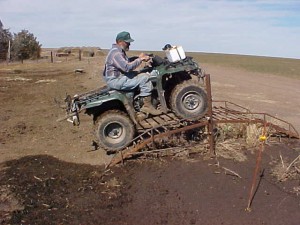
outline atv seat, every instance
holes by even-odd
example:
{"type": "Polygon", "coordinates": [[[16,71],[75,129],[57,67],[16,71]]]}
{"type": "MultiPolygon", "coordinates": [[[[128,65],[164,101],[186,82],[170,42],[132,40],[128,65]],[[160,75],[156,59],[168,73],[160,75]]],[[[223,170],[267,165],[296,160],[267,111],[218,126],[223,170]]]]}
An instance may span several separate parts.
{"type": "Polygon", "coordinates": [[[129,98],[133,98],[134,95],[138,92],[139,88],[137,86],[137,88],[130,90],[122,90],[114,89],[110,88],[109,91],[116,91],[128,97],[129,98]]]}
{"type": "Polygon", "coordinates": [[[128,90],[124,90],[114,89],[106,85],[102,87],[98,90],[97,95],[107,94],[105,93],[107,93],[116,91],[127,96],[127,97],[131,98],[137,93],[139,93],[139,87],[134,88],[136,89],[128,90]]]}
{"type": "Polygon", "coordinates": [[[101,89],[100,88],[98,94],[101,94],[99,95],[106,93],[111,90],[113,90],[111,88],[107,86],[103,86],[101,89]]]}

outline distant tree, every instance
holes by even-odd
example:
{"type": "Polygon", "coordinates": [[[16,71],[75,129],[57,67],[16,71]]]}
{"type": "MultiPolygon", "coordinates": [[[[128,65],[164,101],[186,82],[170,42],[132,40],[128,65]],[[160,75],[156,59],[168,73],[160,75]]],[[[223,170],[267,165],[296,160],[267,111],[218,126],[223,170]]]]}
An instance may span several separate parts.
{"type": "Polygon", "coordinates": [[[35,59],[40,57],[41,50],[41,46],[34,35],[27,30],[22,30],[22,31],[16,34],[14,34],[12,46],[12,52],[11,54],[13,59],[18,60],[31,59],[35,59]]]}
{"type": "Polygon", "coordinates": [[[6,55],[8,50],[9,42],[10,40],[12,43],[12,35],[9,30],[10,29],[4,29],[3,25],[0,19],[0,60],[6,60],[6,55]]]}

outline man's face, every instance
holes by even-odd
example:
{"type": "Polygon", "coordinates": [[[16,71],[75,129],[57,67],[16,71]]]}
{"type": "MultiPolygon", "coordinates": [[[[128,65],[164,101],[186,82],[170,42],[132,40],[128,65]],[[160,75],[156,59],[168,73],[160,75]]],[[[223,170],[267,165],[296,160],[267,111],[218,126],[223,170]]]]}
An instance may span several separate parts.
{"type": "Polygon", "coordinates": [[[128,51],[129,50],[130,42],[121,41],[120,43],[122,48],[124,51],[128,51]]]}

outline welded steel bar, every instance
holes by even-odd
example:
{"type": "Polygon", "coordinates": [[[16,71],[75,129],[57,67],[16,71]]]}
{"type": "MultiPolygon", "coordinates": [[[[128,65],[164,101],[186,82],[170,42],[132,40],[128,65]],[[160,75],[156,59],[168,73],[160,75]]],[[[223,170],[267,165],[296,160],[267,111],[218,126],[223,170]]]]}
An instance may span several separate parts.
{"type": "Polygon", "coordinates": [[[223,103],[225,108],[227,108],[231,109],[231,110],[233,109],[228,107],[230,106],[227,105],[232,105],[240,109],[242,109],[246,111],[246,112],[250,112],[251,111],[247,108],[232,102],[224,100],[213,100],[213,103],[223,103]]]}
{"type": "MultiPolygon", "coordinates": [[[[146,139],[142,142],[131,148],[127,149],[123,151],[123,155],[124,159],[128,158],[129,157],[134,153],[141,149],[145,146],[153,141],[153,140],[158,139],[178,133],[204,126],[208,125],[208,121],[206,120],[201,120],[200,122],[192,124],[187,126],[172,130],[162,133],[160,133],[156,135],[154,135],[146,139]]],[[[120,156],[120,153],[118,153],[112,158],[111,162],[105,167],[108,168],[109,166],[113,166],[119,163],[122,159],[120,156]]]]}
{"type": "Polygon", "coordinates": [[[260,165],[262,158],[262,152],[264,151],[266,136],[266,128],[267,124],[266,119],[266,115],[264,115],[264,125],[262,133],[260,137],[261,144],[259,149],[257,158],[256,163],[256,164],[253,176],[252,183],[249,195],[248,203],[246,211],[251,211],[251,205],[254,198],[254,191],[255,187],[257,188],[259,187],[256,187],[257,174],[260,167],[260,165]]]}
{"type": "Polygon", "coordinates": [[[262,142],[259,149],[256,161],[256,164],[253,176],[252,183],[249,195],[248,204],[246,209],[247,211],[251,211],[251,205],[254,198],[254,190],[256,186],[257,175],[260,165],[260,164],[262,157],[262,153],[264,149],[264,143],[262,142]]]}
{"type": "Polygon", "coordinates": [[[264,125],[264,136],[266,131],[267,126],[274,128],[278,132],[283,133],[291,137],[299,138],[299,134],[293,126],[293,125],[283,120],[265,113],[257,113],[251,112],[246,108],[231,102],[225,101],[213,101],[211,91],[210,75],[208,73],[205,78],[208,101],[208,111],[205,118],[203,118],[197,121],[191,121],[177,118],[174,113],[169,113],[161,115],[157,117],[146,119],[143,125],[144,128],[148,127],[148,129],[135,138],[131,143],[137,142],[137,144],[125,149],[120,160],[120,155],[116,154],[109,165],[116,165],[124,156],[124,159],[128,158],[134,153],[158,139],[170,136],[174,134],[197,128],[203,126],[207,126],[210,149],[211,154],[215,154],[215,147],[213,129],[214,124],[225,123],[245,123],[249,124],[258,123],[264,125]],[[288,125],[288,130],[272,123],[267,121],[267,117],[275,119],[288,125]],[[225,106],[213,106],[213,103],[223,103],[225,106]],[[238,109],[229,108],[229,105],[233,106],[238,109]],[[237,109],[244,110],[239,112],[237,109]]]}
{"type": "Polygon", "coordinates": [[[210,152],[213,156],[215,153],[215,148],[214,137],[213,130],[214,122],[213,117],[212,100],[211,85],[210,78],[210,74],[206,74],[205,78],[206,82],[206,86],[208,101],[208,118],[209,116],[208,124],[209,142],[210,150],[210,152]]]}

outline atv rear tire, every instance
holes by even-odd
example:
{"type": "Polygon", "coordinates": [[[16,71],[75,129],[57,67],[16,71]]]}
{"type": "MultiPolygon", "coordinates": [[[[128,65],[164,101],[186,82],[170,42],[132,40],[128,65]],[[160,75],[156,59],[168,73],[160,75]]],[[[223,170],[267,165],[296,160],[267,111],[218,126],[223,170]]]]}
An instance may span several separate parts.
{"type": "Polygon", "coordinates": [[[124,112],[117,110],[109,110],[103,114],[97,119],[96,126],[97,126],[96,131],[96,135],[99,141],[99,145],[103,147],[107,152],[111,153],[123,148],[127,147],[130,142],[134,137],[135,133],[135,129],[133,123],[128,116],[124,112]]]}
{"type": "Polygon", "coordinates": [[[186,119],[192,119],[194,120],[202,118],[206,113],[208,108],[208,104],[207,95],[205,91],[198,85],[193,81],[191,80],[187,80],[189,81],[184,81],[183,83],[179,84],[173,89],[170,100],[171,106],[171,108],[176,115],[181,118],[186,119]]]}

